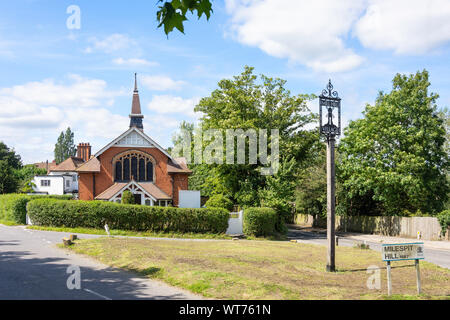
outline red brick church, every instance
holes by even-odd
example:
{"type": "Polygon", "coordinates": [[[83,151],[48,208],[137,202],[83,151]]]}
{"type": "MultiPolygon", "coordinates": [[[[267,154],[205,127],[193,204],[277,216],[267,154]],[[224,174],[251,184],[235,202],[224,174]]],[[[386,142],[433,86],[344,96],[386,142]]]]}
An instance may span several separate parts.
{"type": "Polygon", "coordinates": [[[188,190],[188,177],[191,173],[187,166],[184,158],[174,158],[151,138],[144,133],[143,126],[143,116],[141,112],[139,93],[137,87],[137,79],[135,79],[135,87],[133,95],[129,129],[112,141],[93,156],[89,156],[89,160],[76,169],[79,176],[79,200],[99,200],[120,202],[124,191],[129,190],[134,194],[136,203],[144,205],[172,206],[178,206],[178,198],[179,190],[188,190]]]}

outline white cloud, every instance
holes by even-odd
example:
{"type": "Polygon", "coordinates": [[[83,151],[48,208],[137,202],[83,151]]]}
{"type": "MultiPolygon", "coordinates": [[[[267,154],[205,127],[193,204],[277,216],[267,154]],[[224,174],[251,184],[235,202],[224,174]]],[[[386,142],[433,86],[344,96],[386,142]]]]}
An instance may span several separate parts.
{"type": "Polygon", "coordinates": [[[194,107],[198,104],[199,100],[198,98],[182,99],[184,98],[168,95],[156,95],[148,105],[148,109],[157,113],[162,114],[182,114],[191,117],[195,117],[199,114],[194,112],[194,107]]]}
{"type": "Polygon", "coordinates": [[[131,47],[136,45],[136,41],[123,34],[112,34],[101,40],[95,37],[94,37],[89,40],[93,45],[85,49],[85,53],[91,53],[95,51],[101,51],[106,53],[110,53],[126,49],[130,49],[131,47]]]}
{"type": "Polygon", "coordinates": [[[113,60],[113,63],[117,65],[134,66],[157,66],[160,64],[158,63],[153,61],[149,61],[145,59],[134,58],[126,59],[122,58],[118,58],[113,60]]]}
{"type": "Polygon", "coordinates": [[[300,1],[296,0],[226,0],[226,9],[231,16],[231,30],[234,37],[240,42],[247,45],[258,47],[269,55],[281,58],[287,58],[292,61],[301,63],[316,70],[320,70],[328,72],[336,72],[349,70],[356,67],[362,63],[363,58],[355,53],[345,45],[345,39],[351,31],[352,25],[363,11],[365,0],[343,0],[339,1],[331,0],[300,1]]]}
{"type": "Polygon", "coordinates": [[[75,133],[75,143],[82,142],[89,142],[98,149],[127,129],[129,121],[128,117],[115,114],[103,107],[113,102],[113,98],[124,93],[108,91],[106,82],[98,79],[88,79],[75,75],[70,75],[65,83],[57,83],[51,79],[27,83],[8,88],[0,88],[0,137],[8,146],[13,147],[22,157],[26,163],[49,160],[53,160],[53,148],[59,133],[70,126],[75,133]]]}
{"type": "Polygon", "coordinates": [[[13,87],[0,89],[0,101],[10,100],[17,106],[28,107],[31,105],[41,105],[63,107],[75,106],[84,107],[90,107],[98,105],[102,99],[114,97],[117,93],[110,92],[106,90],[106,81],[95,79],[87,79],[83,78],[78,75],[69,75],[69,79],[72,83],[68,85],[58,84],[52,79],[47,79],[42,81],[30,82],[22,85],[18,85],[13,87]]]}
{"type": "Polygon", "coordinates": [[[388,49],[400,54],[423,54],[445,43],[450,41],[450,4],[448,0],[398,0],[394,1],[390,0],[369,0],[369,4],[364,16],[356,23],[355,33],[364,46],[373,49],[388,49]]]}
{"type": "Polygon", "coordinates": [[[148,75],[144,75],[140,76],[140,81],[144,86],[150,90],[159,91],[175,90],[179,90],[185,83],[184,81],[180,81],[174,80],[167,76],[159,75],[150,76],[148,75]]]}

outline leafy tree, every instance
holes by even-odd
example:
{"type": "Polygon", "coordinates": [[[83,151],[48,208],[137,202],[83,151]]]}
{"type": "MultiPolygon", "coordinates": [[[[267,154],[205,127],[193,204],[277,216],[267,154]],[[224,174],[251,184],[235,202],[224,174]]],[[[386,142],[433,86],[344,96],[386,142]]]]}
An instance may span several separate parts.
{"type": "MultiPolygon", "coordinates": [[[[446,154],[450,154],[450,111],[448,108],[444,108],[439,114],[443,121],[446,132],[446,140],[444,145],[444,149],[446,153],[446,154]]],[[[445,206],[446,210],[450,210],[450,195],[445,206]]],[[[450,185],[450,172],[448,169],[447,171],[447,183],[449,183],[450,185]]]]}
{"type": "Polygon", "coordinates": [[[233,202],[227,197],[222,194],[216,194],[209,198],[207,202],[205,204],[206,207],[211,207],[224,208],[230,211],[233,209],[233,202]]]}
{"type": "Polygon", "coordinates": [[[21,193],[29,193],[33,192],[33,185],[32,181],[36,175],[45,175],[47,174],[47,170],[43,168],[37,168],[36,166],[32,165],[27,165],[16,171],[16,175],[19,182],[18,188],[21,193]]]}
{"type": "Polygon", "coordinates": [[[16,175],[15,174],[13,169],[9,164],[7,160],[0,160],[0,194],[2,194],[13,193],[17,191],[18,184],[18,180],[16,175]]]}
{"type": "Polygon", "coordinates": [[[8,166],[9,166],[13,169],[19,169],[22,167],[22,163],[20,155],[16,154],[14,150],[7,147],[7,145],[0,141],[0,160],[3,160],[7,162],[8,166]]]}
{"type": "Polygon", "coordinates": [[[338,172],[342,187],[339,206],[344,206],[344,210],[350,214],[372,214],[395,215],[411,214],[419,211],[435,215],[442,210],[448,196],[449,187],[446,178],[449,163],[448,154],[444,151],[445,133],[442,119],[438,116],[436,102],[438,95],[427,91],[430,85],[428,72],[425,70],[409,76],[398,74],[393,78],[393,90],[388,93],[380,92],[374,106],[367,105],[364,112],[364,118],[351,122],[345,132],[345,136],[341,141],[339,148],[341,155],[338,172]],[[361,212],[361,208],[367,211],[361,212]]]}
{"type": "Polygon", "coordinates": [[[309,161],[310,165],[302,169],[299,175],[299,178],[297,182],[296,195],[296,211],[303,214],[308,214],[317,217],[326,215],[327,205],[327,183],[326,178],[327,174],[326,163],[326,149],[324,143],[317,143],[317,150],[311,150],[315,157],[309,161]]]}
{"type": "Polygon", "coordinates": [[[14,150],[7,147],[7,145],[0,141],[0,194],[13,193],[17,191],[18,185],[18,179],[14,171],[21,168],[22,164],[21,157],[16,154],[14,150]]]}
{"type": "Polygon", "coordinates": [[[77,151],[76,147],[74,143],[74,134],[71,130],[70,128],[71,127],[67,128],[66,132],[61,132],[60,136],[59,136],[56,144],[55,145],[54,154],[56,163],[58,164],[64,161],[70,157],[76,155],[76,151],[77,151]]]}
{"type": "Polygon", "coordinates": [[[135,199],[133,194],[129,190],[125,190],[122,195],[122,198],[121,203],[124,204],[135,204],[135,199]]]}
{"type": "Polygon", "coordinates": [[[208,21],[213,11],[212,4],[210,0],[172,0],[168,1],[164,0],[158,0],[158,3],[161,3],[157,12],[157,20],[159,23],[158,27],[164,26],[164,31],[167,36],[174,28],[178,29],[182,33],[184,33],[184,27],[183,22],[187,20],[187,14],[189,11],[192,15],[196,12],[199,20],[204,14],[208,21]]]}
{"type": "Polygon", "coordinates": [[[296,181],[294,178],[296,171],[296,163],[294,158],[285,161],[281,165],[279,170],[275,175],[267,177],[265,188],[260,190],[259,191],[262,207],[268,207],[276,209],[277,213],[279,213],[279,220],[277,221],[276,230],[283,233],[287,231],[285,228],[285,223],[292,223],[294,219],[293,215],[294,211],[293,200],[294,202],[295,196],[296,181]]]}
{"type": "MultiPolygon", "coordinates": [[[[289,174],[289,179],[294,181],[298,169],[307,158],[310,147],[314,144],[316,137],[313,133],[304,130],[303,126],[315,120],[316,116],[310,113],[306,105],[307,101],[315,96],[302,94],[293,97],[285,87],[286,81],[267,77],[263,75],[259,77],[253,74],[253,68],[245,67],[243,73],[231,79],[220,80],[218,87],[209,97],[202,98],[195,110],[205,114],[201,119],[201,126],[203,130],[214,129],[241,129],[245,130],[254,129],[258,132],[259,129],[278,129],[280,137],[280,163],[287,163],[292,160],[295,164],[289,174]]],[[[261,202],[261,196],[269,194],[260,192],[265,188],[271,179],[261,175],[260,165],[246,164],[214,164],[209,166],[209,182],[213,187],[212,193],[221,193],[230,197],[241,206],[258,206],[261,202]]],[[[276,178],[281,180],[287,179],[287,175],[276,178]]],[[[272,141],[269,135],[268,140],[269,147],[272,141]]],[[[248,150],[248,141],[246,141],[246,150],[248,150]]],[[[290,201],[294,201],[293,194],[290,201]]],[[[270,193],[275,196],[277,192],[270,193]]],[[[207,143],[203,143],[205,148],[207,143]]],[[[267,189],[269,193],[270,185],[267,189]]]]}

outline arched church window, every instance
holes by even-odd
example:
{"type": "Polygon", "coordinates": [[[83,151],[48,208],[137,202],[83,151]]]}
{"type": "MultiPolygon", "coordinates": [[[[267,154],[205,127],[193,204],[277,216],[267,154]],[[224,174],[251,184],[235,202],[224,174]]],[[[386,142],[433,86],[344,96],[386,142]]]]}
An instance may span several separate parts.
{"type": "Polygon", "coordinates": [[[146,162],[144,158],[140,158],[142,159],[139,159],[139,180],[137,181],[146,181],[146,162]]]}
{"type": "Polygon", "coordinates": [[[130,160],[131,159],[127,158],[123,160],[123,181],[130,181],[130,160]]]}
{"type": "Polygon", "coordinates": [[[133,156],[131,159],[131,176],[135,181],[139,181],[138,174],[138,164],[137,157],[133,156]]]}
{"type": "Polygon", "coordinates": [[[122,181],[122,163],[121,161],[117,161],[115,165],[115,177],[116,181],[122,181]]]}
{"type": "Polygon", "coordinates": [[[147,172],[147,176],[145,180],[148,181],[153,181],[153,163],[149,162],[148,161],[146,170],[147,172]]]}
{"type": "Polygon", "coordinates": [[[154,159],[150,155],[140,151],[129,151],[116,156],[113,160],[113,165],[115,169],[115,176],[114,178],[115,182],[129,182],[132,178],[136,181],[142,181],[153,182],[154,178],[154,159]]]}

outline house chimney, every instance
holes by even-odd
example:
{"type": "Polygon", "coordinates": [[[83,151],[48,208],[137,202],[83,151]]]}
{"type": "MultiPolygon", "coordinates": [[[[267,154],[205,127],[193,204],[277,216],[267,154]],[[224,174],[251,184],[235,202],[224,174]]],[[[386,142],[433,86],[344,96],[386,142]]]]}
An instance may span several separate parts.
{"type": "Polygon", "coordinates": [[[81,159],[85,162],[89,160],[91,156],[91,147],[89,143],[80,143],[77,148],[77,157],[81,159]]]}

